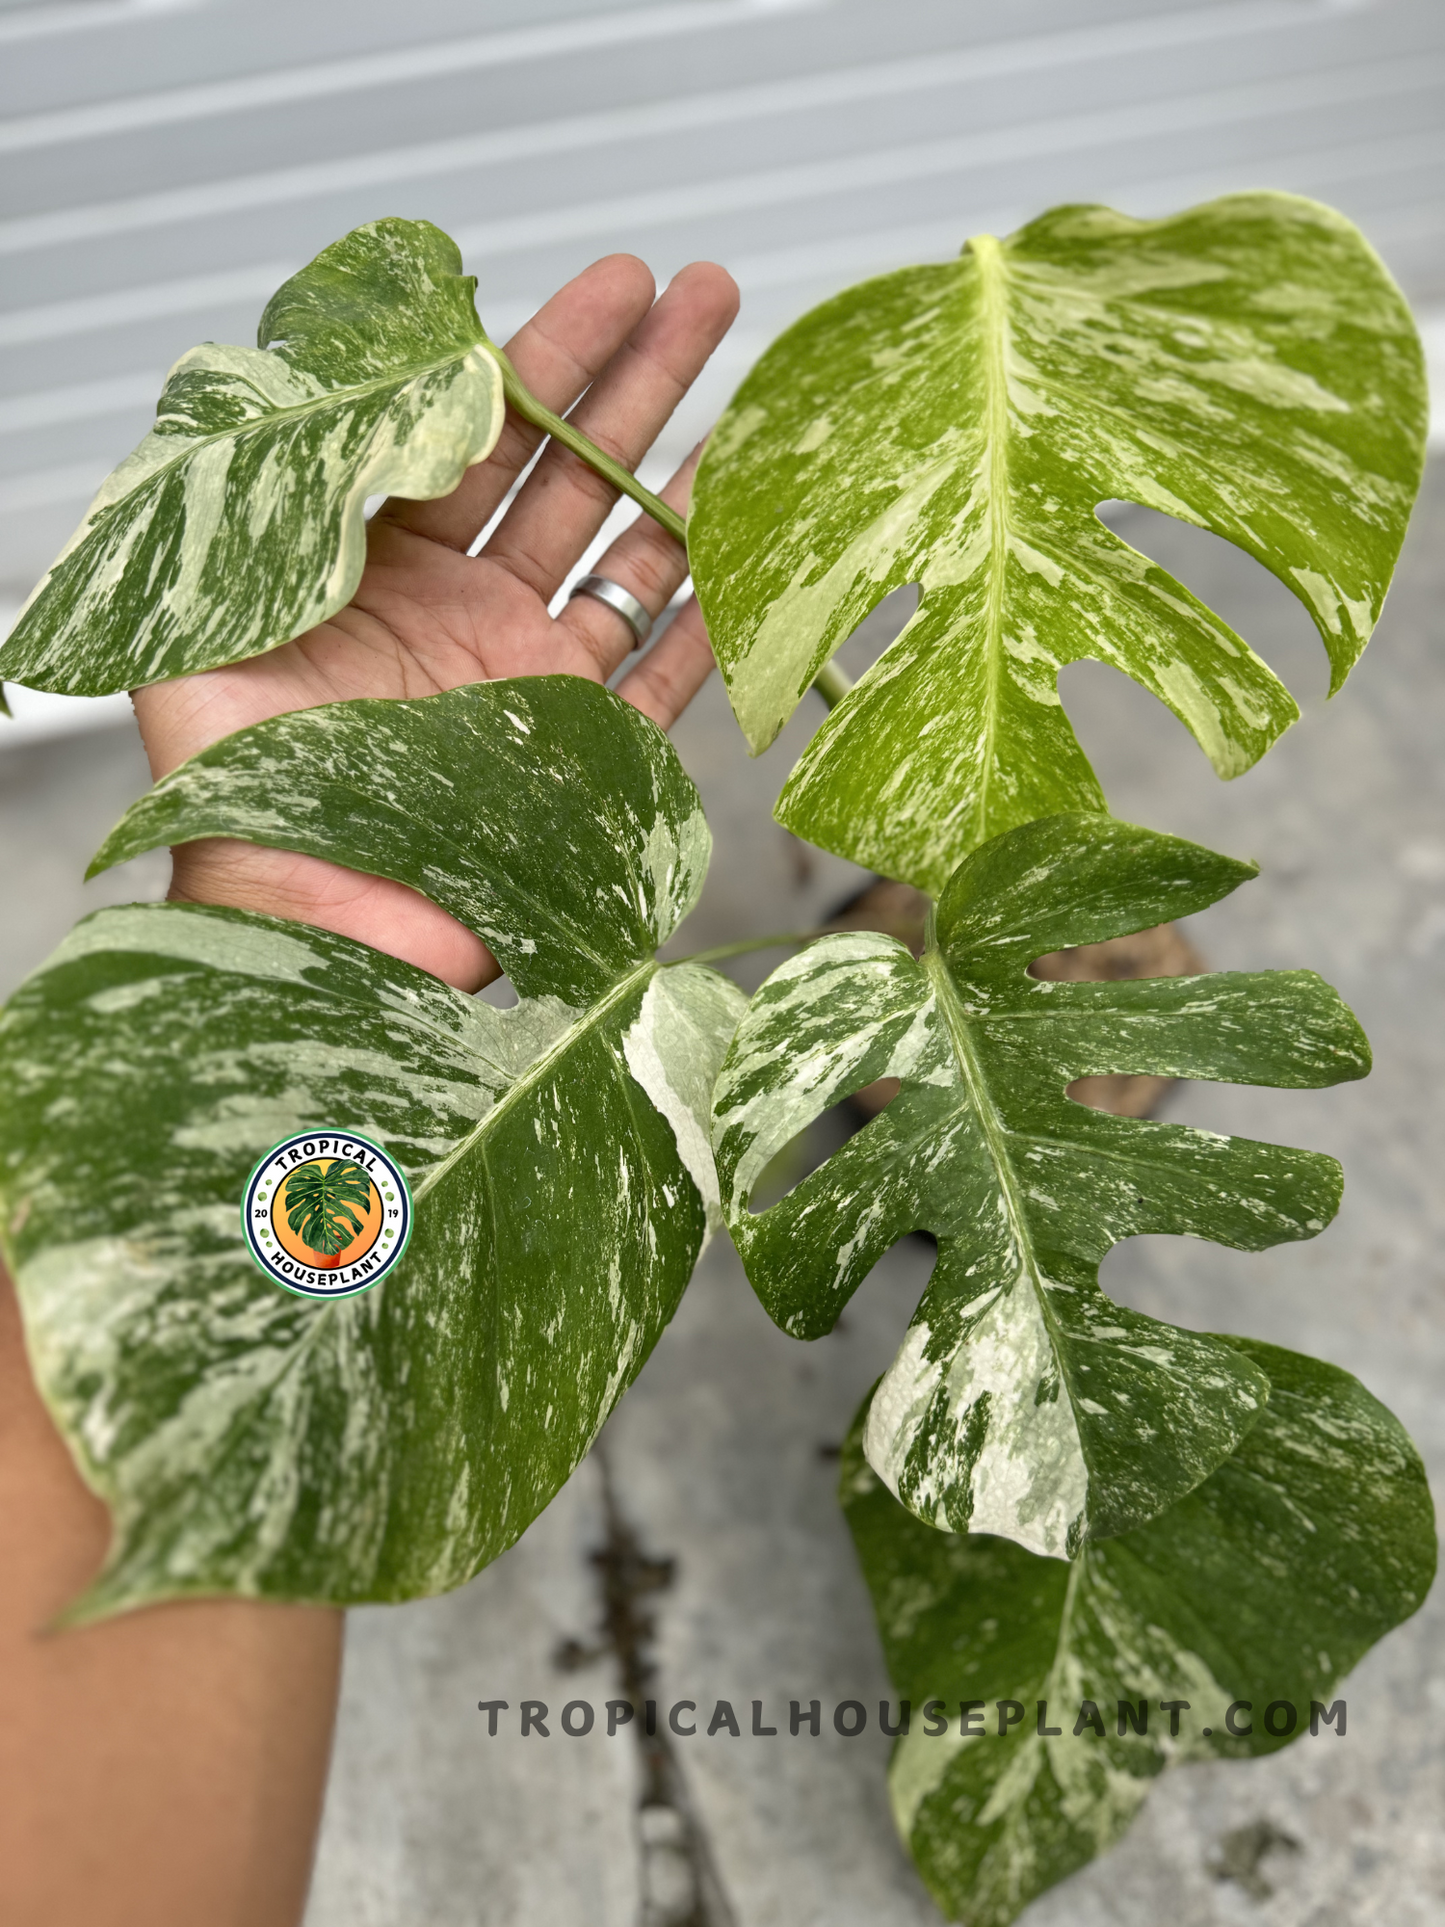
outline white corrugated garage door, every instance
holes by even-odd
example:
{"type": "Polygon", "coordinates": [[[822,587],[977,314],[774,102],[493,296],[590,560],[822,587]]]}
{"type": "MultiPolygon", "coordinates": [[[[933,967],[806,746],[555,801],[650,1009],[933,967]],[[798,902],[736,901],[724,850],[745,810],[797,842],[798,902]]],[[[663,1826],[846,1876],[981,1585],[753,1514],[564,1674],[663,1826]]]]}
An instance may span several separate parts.
{"type": "Polygon", "coordinates": [[[165,367],[198,338],[250,341],[263,300],[284,276],[351,225],[387,213],[429,217],[462,242],[489,328],[505,333],[578,266],[613,248],[642,253],[663,279],[690,257],[713,256],[731,267],[744,287],[743,320],[663,453],[685,447],[770,335],[813,300],[868,272],[954,251],[971,231],[1007,228],[1057,200],[1101,199],[1148,215],[1237,187],[1272,184],[1328,198],[1362,223],[1418,302],[1445,300],[1445,6],[1438,0],[1329,5],[1328,0],[1016,0],[1009,6],[954,0],[668,0],[620,7],[569,0],[133,0],[84,0],[0,8],[0,505],[0,600],[17,602],[73,526],[97,482],[144,432],[165,367]]]}

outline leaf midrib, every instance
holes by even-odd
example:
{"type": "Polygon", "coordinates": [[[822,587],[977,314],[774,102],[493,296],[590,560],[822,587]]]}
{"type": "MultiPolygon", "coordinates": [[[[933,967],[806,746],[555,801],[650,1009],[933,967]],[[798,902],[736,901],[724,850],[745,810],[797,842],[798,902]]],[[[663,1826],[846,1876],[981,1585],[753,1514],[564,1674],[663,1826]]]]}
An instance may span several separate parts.
{"type": "Polygon", "coordinates": [[[505,1114],[545,1079],[554,1064],[591,1032],[638,987],[662,967],[655,956],[645,959],[617,981],[612,988],[573,1021],[539,1056],[535,1058],[442,1161],[429,1169],[413,1190],[413,1204],[415,1209],[444,1176],[493,1130],[505,1114]]]}
{"type": "MultiPolygon", "coordinates": [[[[1082,1546],[1071,1562],[1064,1600],[1061,1609],[1054,1653],[1044,1684],[1044,1696],[1046,1701],[1054,1698],[1055,1681],[1060,1679],[1070,1654],[1074,1615],[1079,1587],[1082,1582],[1088,1557],[1088,1544],[1082,1546]]],[[[1048,1744],[1039,1735],[1040,1744],[1048,1744]]]]}
{"type": "Polygon", "coordinates": [[[1006,359],[1007,320],[1004,289],[1005,269],[1001,244],[992,234],[973,237],[968,245],[977,263],[979,277],[988,472],[989,576],[984,615],[985,681],[985,728],[980,748],[976,819],[981,828],[986,827],[998,714],[1002,618],[1008,546],[1008,405],[1006,359]]]}
{"type": "Polygon", "coordinates": [[[1015,1171],[1008,1150],[1009,1130],[994,1104],[970,1031],[968,1016],[930,925],[922,962],[946,1025],[960,1077],[985,1140],[1019,1252],[1054,1351],[1059,1353],[1060,1335],[1041,1283],[1041,1275],[1015,1171]]]}
{"type": "Polygon", "coordinates": [[[94,526],[107,519],[157,479],[165,476],[205,448],[224,442],[236,442],[293,419],[391,388],[402,388],[420,377],[444,370],[448,365],[461,362],[477,348],[486,345],[484,336],[463,350],[427,363],[409,364],[387,376],[344,388],[334,389],[295,406],[276,408],[238,427],[190,439],[174,458],[148,471],[133,488],[106,506],[94,526]]]}

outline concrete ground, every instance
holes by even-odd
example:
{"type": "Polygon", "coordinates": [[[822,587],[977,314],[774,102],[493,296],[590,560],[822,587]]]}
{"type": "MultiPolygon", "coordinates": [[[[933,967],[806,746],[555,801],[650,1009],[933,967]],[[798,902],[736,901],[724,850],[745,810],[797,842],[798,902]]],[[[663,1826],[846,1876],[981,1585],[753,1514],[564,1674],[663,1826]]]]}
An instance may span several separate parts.
{"type": "MultiPolygon", "coordinates": [[[[771,1327],[725,1242],[707,1252],[678,1315],[589,1462],[514,1550],[449,1598],[352,1614],[334,1764],[308,1927],[658,1927],[922,1925],[937,1915],[894,1837],[884,1791],[885,1739],[788,1736],[788,1701],[878,1700],[887,1689],[864,1591],[834,1497],[835,1448],[859,1399],[895,1348],[927,1274],[928,1249],[909,1240],[880,1264],[831,1337],[805,1347],[771,1327]],[[558,1727],[564,1703],[618,1698],[628,1677],[660,1702],[730,1700],[744,1731],[639,1746],[633,1728],[569,1738],[558,1727]],[[550,1740],[517,1733],[521,1699],[548,1702],[550,1740]],[[509,1700],[493,1739],[477,1701],[509,1700]],[[752,1700],[779,1736],[749,1734],[752,1700]]],[[[1177,1086],[1166,1116],[1333,1151],[1348,1172],[1340,1220],[1317,1242],[1254,1256],[1164,1237],[1126,1243],[1106,1263],[1105,1286],[1123,1302],[1187,1326],[1238,1331],[1318,1354],[1352,1370],[1410,1426],[1438,1481],[1445,1473],[1445,1267],[1442,1263],[1445,1048],[1445,782],[1439,748],[1445,679],[1436,612],[1445,594],[1445,468],[1432,470],[1379,634],[1346,693],[1326,709],[1324,658],[1302,609],[1254,564],[1212,539],[1136,509],[1120,510],[1118,526],[1228,616],[1291,684],[1307,715],[1257,771],[1224,787],[1173,719],[1121,677],[1090,664],[1066,673],[1063,696],[1119,814],[1261,861],[1262,878],[1190,925],[1191,940],[1216,967],[1313,966],[1340,988],[1372,1036],[1377,1066],[1368,1082],[1314,1094],[1177,1086]]],[[[1302,1742],[1265,1762],[1186,1768],[1159,1784],[1124,1843],[1031,1908],[1028,1926],[1428,1927],[1445,1919],[1445,1654],[1439,1595],[1365,1661],[1349,1683],[1349,1736],[1302,1742]]],[[[0,972],[8,989],[89,904],[161,891],[163,861],[82,889],[74,879],[145,773],[130,733],[116,731],[0,755],[0,972]]],[[[708,803],[718,854],[690,943],[807,925],[855,888],[858,872],[798,845],[769,820],[770,803],[803,740],[804,718],[760,764],[748,763],[715,682],[675,733],[708,803]]],[[[846,648],[854,668],[901,614],[893,606],[846,648]]]]}

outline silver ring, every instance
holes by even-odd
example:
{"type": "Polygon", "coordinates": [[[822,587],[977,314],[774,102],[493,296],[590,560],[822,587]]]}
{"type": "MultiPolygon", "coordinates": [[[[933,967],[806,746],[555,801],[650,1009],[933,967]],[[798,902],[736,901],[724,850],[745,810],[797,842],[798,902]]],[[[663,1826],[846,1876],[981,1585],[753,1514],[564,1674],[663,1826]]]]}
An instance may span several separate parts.
{"type": "Polygon", "coordinates": [[[605,604],[622,616],[633,632],[636,648],[645,645],[652,629],[653,619],[641,602],[627,590],[611,579],[592,573],[578,581],[570,591],[569,600],[580,595],[587,595],[605,604]]]}

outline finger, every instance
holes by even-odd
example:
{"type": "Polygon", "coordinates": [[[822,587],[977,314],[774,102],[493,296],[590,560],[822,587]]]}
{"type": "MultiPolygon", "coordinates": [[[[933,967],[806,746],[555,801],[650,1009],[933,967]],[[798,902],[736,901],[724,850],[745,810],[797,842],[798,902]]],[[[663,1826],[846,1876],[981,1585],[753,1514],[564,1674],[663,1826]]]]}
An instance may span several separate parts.
{"type": "MultiPolygon", "coordinates": [[[[680,272],[569,417],[600,448],[629,470],[635,469],[735,318],[739,296],[731,275],[713,264],[695,263],[680,272]]],[[[550,600],[615,503],[618,492],[578,458],[555,443],[546,450],[486,547],[487,559],[502,564],[545,600],[550,600]]]]}
{"type": "Polygon", "coordinates": [[[471,994],[502,974],[484,942],[432,900],[396,880],[364,874],[304,853],[261,847],[230,839],[206,838],[174,848],[171,901],[217,904],[292,918],[363,942],[414,965],[471,994]]]}
{"type": "Polygon", "coordinates": [[[616,693],[665,729],[670,729],[706,681],[715,663],[699,604],[691,598],[656,645],[620,683],[616,693]]]}
{"type": "MultiPolygon", "coordinates": [[[[642,514],[604,552],[593,571],[629,591],[656,620],[688,577],[687,552],[648,515],[642,514]]],[[[630,623],[620,613],[592,596],[582,595],[569,601],[557,619],[558,626],[575,635],[597,662],[603,680],[608,679],[638,644],[630,623]]],[[[700,442],[661,492],[661,499],[685,517],[692,481],[703,446],[700,442]]]]}
{"type": "MultiPolygon", "coordinates": [[[[508,343],[505,350],[525,387],[555,413],[565,412],[607,364],[652,305],[656,288],[651,273],[638,258],[618,253],[594,263],[555,294],[508,343]]],[[[382,505],[376,516],[457,550],[465,551],[495,512],[543,438],[543,433],[508,408],[502,434],[490,457],[468,469],[457,489],[446,497],[423,503],[395,496],[382,505]]]]}

